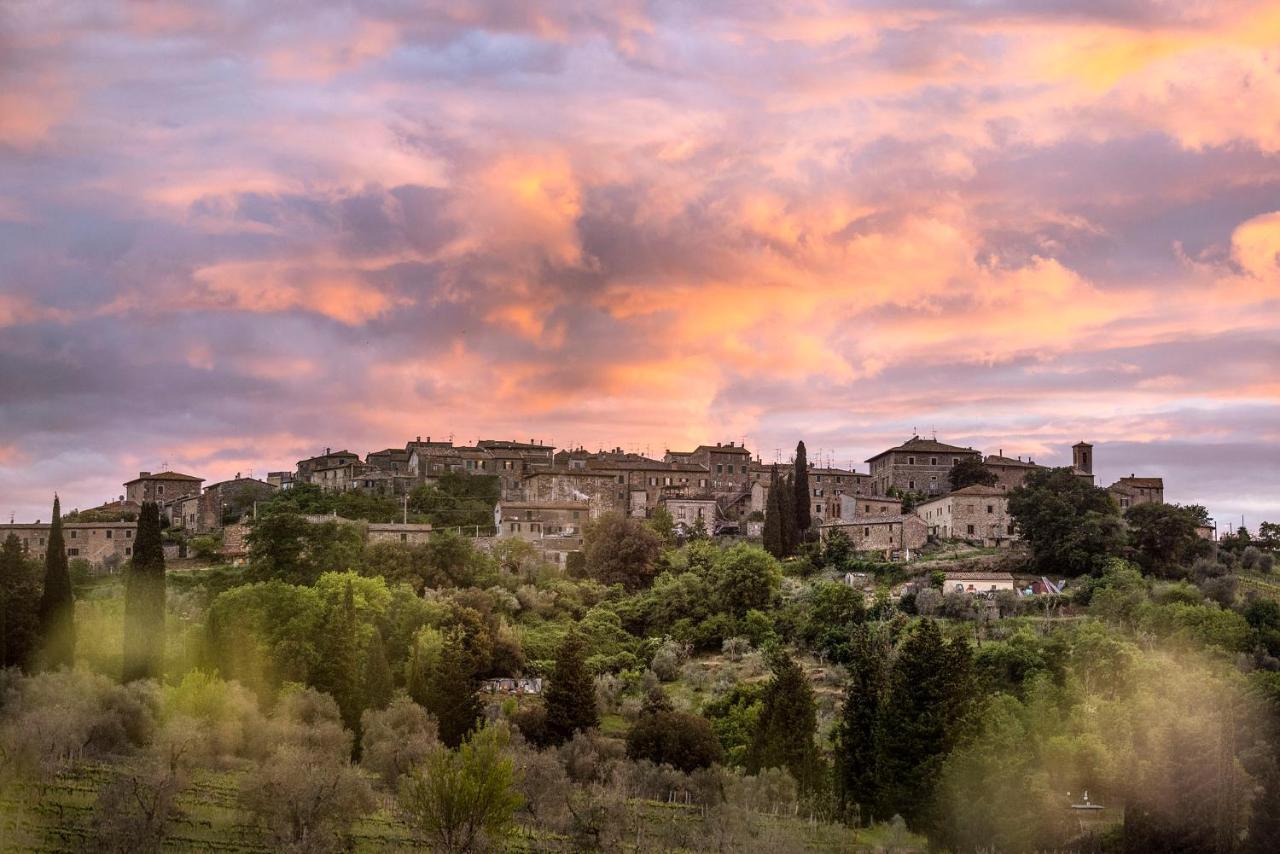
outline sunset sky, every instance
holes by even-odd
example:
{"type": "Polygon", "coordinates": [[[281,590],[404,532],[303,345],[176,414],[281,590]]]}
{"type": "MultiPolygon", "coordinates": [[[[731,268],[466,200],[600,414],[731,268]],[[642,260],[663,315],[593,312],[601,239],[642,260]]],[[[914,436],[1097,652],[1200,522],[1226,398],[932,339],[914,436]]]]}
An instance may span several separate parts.
{"type": "Polygon", "coordinates": [[[1102,485],[1129,473],[1164,476],[1169,501],[1205,503],[1223,526],[1280,519],[1280,3],[1005,0],[958,2],[407,2],[7,2],[0,4],[0,513],[47,520],[54,489],[70,509],[113,499],[139,470],[179,469],[211,480],[284,468],[331,445],[363,453],[422,437],[516,438],[650,451],[743,439],[769,462],[804,438],[812,456],[847,466],[919,432],[954,443],[1062,464],[1076,440],[1094,441],[1102,485]]]}

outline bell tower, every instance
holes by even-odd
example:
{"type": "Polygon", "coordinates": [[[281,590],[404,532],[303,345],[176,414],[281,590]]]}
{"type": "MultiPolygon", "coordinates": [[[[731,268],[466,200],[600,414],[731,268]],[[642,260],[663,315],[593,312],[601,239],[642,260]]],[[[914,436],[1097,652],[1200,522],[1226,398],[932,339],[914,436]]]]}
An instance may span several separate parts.
{"type": "Polygon", "coordinates": [[[1093,454],[1093,446],[1082,441],[1073,446],[1073,467],[1077,470],[1088,474],[1092,474],[1093,454]]]}

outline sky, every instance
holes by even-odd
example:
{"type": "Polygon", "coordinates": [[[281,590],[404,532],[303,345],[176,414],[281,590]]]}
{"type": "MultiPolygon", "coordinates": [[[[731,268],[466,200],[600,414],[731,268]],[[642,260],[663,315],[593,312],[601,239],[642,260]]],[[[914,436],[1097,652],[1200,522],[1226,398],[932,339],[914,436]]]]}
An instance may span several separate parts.
{"type": "Polygon", "coordinates": [[[508,438],[647,451],[740,440],[771,462],[805,439],[811,458],[848,466],[917,433],[964,446],[1064,464],[1075,441],[1093,441],[1101,484],[1131,473],[1164,477],[1169,501],[1206,504],[1221,526],[1280,519],[1280,6],[1272,2],[997,0],[891,2],[419,1],[322,2],[9,0],[0,6],[0,513],[46,519],[55,489],[68,509],[104,502],[141,470],[176,469],[212,480],[285,468],[330,446],[365,453],[421,437],[508,438]]]}

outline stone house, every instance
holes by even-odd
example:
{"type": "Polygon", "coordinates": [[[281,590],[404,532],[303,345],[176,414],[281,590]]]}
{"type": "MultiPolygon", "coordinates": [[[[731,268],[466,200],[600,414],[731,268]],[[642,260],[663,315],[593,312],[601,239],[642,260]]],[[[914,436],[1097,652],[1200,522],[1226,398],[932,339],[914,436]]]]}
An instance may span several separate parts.
{"type": "Polygon", "coordinates": [[[746,448],[731,441],[727,444],[701,445],[691,452],[667,451],[664,458],[666,462],[691,464],[703,467],[708,472],[710,492],[717,497],[734,498],[750,490],[752,455],[746,448]]]}
{"type": "Polygon", "coordinates": [[[370,544],[382,542],[389,542],[410,545],[422,544],[428,542],[433,528],[430,524],[404,523],[368,523],[367,528],[366,541],[370,544]]]}
{"type": "Polygon", "coordinates": [[[711,479],[705,467],[697,464],[651,460],[642,457],[628,460],[612,459],[587,460],[586,470],[611,476],[618,488],[628,514],[637,517],[647,517],[663,498],[694,494],[702,496],[708,495],[711,479]]]}
{"type": "Polygon", "coordinates": [[[313,482],[312,475],[319,470],[354,464],[360,462],[358,455],[346,450],[333,452],[331,448],[326,448],[324,454],[298,461],[296,467],[295,481],[303,483],[313,482]]]}
{"type": "Polygon", "coordinates": [[[1018,538],[1015,524],[1008,511],[1008,494],[998,486],[972,485],[918,505],[915,512],[924,521],[930,536],[941,539],[960,539],[988,546],[1002,545],[1018,538]]]}
{"type": "Polygon", "coordinates": [[[491,473],[499,477],[501,497],[506,500],[519,500],[523,494],[523,479],[524,475],[538,468],[550,468],[553,464],[553,448],[536,444],[494,440],[481,440],[477,445],[489,453],[493,462],[493,469],[491,473]]]}
{"type": "Polygon", "coordinates": [[[409,450],[394,448],[388,448],[380,451],[369,452],[366,456],[365,462],[377,471],[405,475],[409,474],[409,450]]]}
{"type": "Polygon", "coordinates": [[[900,445],[882,452],[867,460],[874,494],[887,495],[892,490],[898,493],[913,492],[929,496],[941,495],[950,490],[948,475],[952,466],[966,458],[982,460],[982,453],[971,448],[964,448],[916,436],[900,445]]]}
{"type": "MultiPolygon", "coordinates": [[[[63,522],[64,543],[68,559],[85,559],[95,570],[113,572],[132,558],[137,522],[63,522]]],[[[42,557],[47,550],[50,523],[0,524],[0,541],[6,539],[10,533],[16,535],[24,551],[42,557]]]]}
{"type": "Polygon", "coordinates": [[[823,521],[840,519],[842,510],[842,496],[853,495],[871,494],[871,479],[870,475],[832,467],[818,467],[811,463],[808,469],[808,476],[811,501],[811,515],[816,525],[823,521]]]}
{"type": "Polygon", "coordinates": [[[312,470],[309,476],[309,482],[318,485],[324,492],[343,492],[357,489],[361,478],[377,470],[372,467],[355,459],[335,465],[312,470]]]}
{"type": "Polygon", "coordinates": [[[626,512],[627,502],[625,486],[617,481],[617,475],[605,472],[556,467],[537,470],[525,475],[523,482],[523,495],[526,502],[584,502],[588,505],[590,518],[594,519],[607,512],[626,512]]]}
{"type": "Polygon", "coordinates": [[[825,540],[833,531],[842,530],[847,535],[855,551],[875,553],[887,560],[910,559],[912,552],[922,547],[927,540],[927,531],[924,521],[914,515],[866,517],[852,521],[831,521],[819,527],[820,536],[825,540]]]}
{"type": "Polygon", "coordinates": [[[125,483],[125,500],[139,505],[146,501],[164,502],[184,495],[198,494],[204,479],[182,473],[167,471],[154,473],[142,471],[138,477],[125,483]]]}
{"type": "Polygon", "coordinates": [[[677,532],[685,536],[695,530],[700,518],[707,534],[714,534],[717,529],[717,504],[715,499],[707,495],[697,496],[684,496],[675,495],[662,497],[659,502],[671,513],[677,532]]]}
{"type": "Polygon", "coordinates": [[[942,593],[960,593],[973,595],[986,594],[993,594],[1000,591],[1013,591],[1017,590],[1014,578],[1010,573],[1004,572],[970,573],[958,572],[946,572],[942,593]]]}
{"type": "Polygon", "coordinates": [[[996,454],[987,456],[983,461],[987,468],[991,470],[998,478],[997,487],[1006,492],[1021,486],[1030,473],[1047,467],[1033,462],[1030,458],[1023,460],[1021,456],[1010,458],[1003,455],[1003,448],[996,454]]]}
{"type": "Polygon", "coordinates": [[[552,537],[572,537],[581,538],[583,526],[592,518],[590,503],[583,501],[500,501],[495,510],[495,520],[498,539],[513,537],[532,541],[552,537]]]}
{"type": "Polygon", "coordinates": [[[1151,503],[1164,503],[1163,494],[1163,479],[1159,477],[1139,477],[1132,474],[1127,477],[1122,477],[1108,488],[1108,492],[1115,498],[1122,511],[1137,505],[1151,503]]]}
{"type": "Polygon", "coordinates": [[[884,496],[868,495],[839,495],[836,519],[847,520],[884,515],[900,515],[902,511],[902,504],[901,499],[884,496]]]}

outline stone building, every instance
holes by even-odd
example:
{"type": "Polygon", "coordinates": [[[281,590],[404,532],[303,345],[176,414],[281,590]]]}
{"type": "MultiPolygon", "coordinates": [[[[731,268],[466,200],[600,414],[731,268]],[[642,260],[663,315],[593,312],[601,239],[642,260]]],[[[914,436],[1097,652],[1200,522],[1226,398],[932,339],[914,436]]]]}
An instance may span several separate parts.
{"type": "Polygon", "coordinates": [[[829,521],[818,529],[824,541],[833,531],[842,530],[847,536],[856,551],[874,553],[887,560],[909,560],[913,552],[923,546],[928,539],[925,522],[915,515],[898,515],[894,516],[872,516],[850,521],[829,521]]]}
{"type": "Polygon", "coordinates": [[[1020,456],[1013,458],[1004,456],[1002,448],[997,454],[987,456],[983,461],[987,468],[991,470],[998,478],[997,487],[1006,492],[1021,486],[1029,474],[1046,467],[1032,461],[1029,456],[1026,461],[1020,456]]]}
{"type": "Polygon", "coordinates": [[[900,515],[902,511],[902,503],[900,499],[885,496],[865,495],[841,495],[839,498],[837,519],[846,521],[866,517],[888,515],[900,515]]]}
{"type": "Polygon", "coordinates": [[[1115,498],[1122,511],[1137,505],[1151,503],[1164,503],[1163,492],[1163,479],[1159,477],[1139,477],[1132,474],[1127,477],[1122,477],[1108,488],[1108,492],[1115,498]]]}
{"type": "Polygon", "coordinates": [[[388,448],[380,451],[369,452],[366,456],[365,462],[377,471],[395,474],[409,475],[409,458],[410,454],[408,450],[396,448],[388,448]]]}
{"type": "Polygon", "coordinates": [[[867,460],[874,494],[887,495],[892,490],[898,493],[912,492],[930,496],[942,495],[950,489],[948,477],[951,467],[964,458],[982,460],[982,453],[971,448],[964,448],[914,436],[901,445],[882,452],[867,460]]]}
{"type": "Polygon", "coordinates": [[[125,501],[140,505],[146,501],[164,502],[184,495],[197,494],[204,479],[182,473],[167,471],[154,473],[142,471],[138,477],[125,483],[125,501]]]}
{"type": "Polygon", "coordinates": [[[539,468],[549,468],[553,466],[554,448],[540,444],[498,440],[481,440],[477,446],[487,451],[493,462],[492,474],[498,476],[500,483],[501,497],[506,500],[519,500],[523,494],[523,476],[539,468]]]}
{"type": "Polygon", "coordinates": [[[960,539],[988,546],[1002,545],[1018,538],[1015,524],[1008,511],[1008,494],[999,487],[972,485],[920,504],[915,512],[926,524],[929,535],[940,539],[960,539]]]}
{"type": "Polygon", "coordinates": [[[587,461],[586,470],[611,476],[625,498],[627,514],[638,517],[648,517],[664,498],[691,494],[706,495],[710,488],[710,477],[705,467],[695,464],[660,461],[641,458],[629,460],[604,459],[587,461]]]}
{"type": "Polygon", "coordinates": [[[498,538],[513,537],[532,541],[552,537],[562,538],[571,537],[581,538],[583,527],[591,517],[590,503],[585,501],[501,501],[495,509],[495,520],[498,538]]]}
{"type": "Polygon", "coordinates": [[[334,465],[311,470],[308,476],[308,482],[318,485],[323,490],[327,492],[342,492],[358,489],[360,478],[376,471],[373,467],[361,462],[357,459],[353,459],[334,465]]]}
{"type": "Polygon", "coordinates": [[[429,524],[407,523],[368,523],[366,539],[369,544],[384,542],[399,543],[409,545],[428,543],[433,527],[429,524]]]}
{"type": "Polygon", "coordinates": [[[871,494],[871,476],[853,471],[830,467],[819,467],[811,463],[808,468],[808,477],[811,500],[811,515],[815,525],[824,521],[841,519],[842,497],[846,495],[854,495],[871,494]]]}
{"type": "Polygon", "coordinates": [[[750,491],[752,455],[746,448],[731,441],[727,444],[701,445],[691,452],[667,451],[664,459],[668,462],[690,464],[704,467],[710,479],[709,488],[716,497],[735,497],[750,491]]]}
{"type": "Polygon", "coordinates": [[[530,502],[584,502],[588,505],[590,518],[594,519],[607,512],[626,512],[627,500],[625,486],[617,482],[616,475],[603,472],[556,467],[550,469],[536,470],[524,476],[523,483],[524,500],[530,502]]]}
{"type": "Polygon", "coordinates": [[[715,534],[718,525],[716,500],[709,495],[695,496],[682,496],[674,495],[661,497],[660,502],[670,513],[673,519],[676,531],[683,536],[687,536],[695,530],[700,519],[706,534],[715,534]]]}
{"type": "Polygon", "coordinates": [[[334,452],[331,448],[326,448],[323,454],[297,462],[294,481],[304,483],[314,482],[311,475],[319,470],[359,463],[360,459],[358,455],[346,450],[334,452]]]}
{"type": "MultiPolygon", "coordinates": [[[[132,558],[137,522],[63,522],[64,543],[68,559],[85,559],[97,571],[115,571],[132,558]]],[[[6,539],[10,533],[16,535],[24,551],[42,557],[47,551],[50,523],[11,524],[0,524],[0,541],[6,539]]]]}

